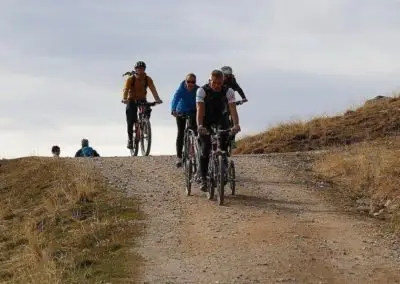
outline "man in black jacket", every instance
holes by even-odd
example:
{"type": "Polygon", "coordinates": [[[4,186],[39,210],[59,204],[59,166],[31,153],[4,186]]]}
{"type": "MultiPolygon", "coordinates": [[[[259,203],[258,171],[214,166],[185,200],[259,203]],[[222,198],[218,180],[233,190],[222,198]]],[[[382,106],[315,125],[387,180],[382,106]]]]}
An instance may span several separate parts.
{"type": "MultiPolygon", "coordinates": [[[[243,101],[243,103],[248,102],[243,90],[237,82],[232,69],[230,66],[224,66],[220,68],[222,69],[221,70],[224,75],[224,86],[238,92],[243,101]]],[[[232,144],[232,148],[236,148],[235,137],[235,135],[232,135],[231,138],[232,144]]],[[[228,112],[230,124],[232,127],[232,121],[229,113],[229,109],[228,108],[228,112]]]]}

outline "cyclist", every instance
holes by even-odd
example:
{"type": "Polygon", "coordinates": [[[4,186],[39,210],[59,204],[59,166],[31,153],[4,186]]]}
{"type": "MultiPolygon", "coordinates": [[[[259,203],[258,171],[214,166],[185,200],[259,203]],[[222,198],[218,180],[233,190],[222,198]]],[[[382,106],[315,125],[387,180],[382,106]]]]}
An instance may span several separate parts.
{"type": "MultiPolygon", "coordinates": [[[[237,82],[232,69],[230,66],[224,66],[220,68],[224,75],[224,83],[227,87],[231,88],[235,91],[238,92],[243,101],[244,102],[248,102],[243,90],[237,82]]],[[[231,135],[232,144],[232,148],[236,148],[235,139],[235,135],[231,135]]],[[[230,122],[232,126],[232,121],[230,121],[230,122]]]]}
{"type": "Polygon", "coordinates": [[[184,139],[184,135],[186,123],[185,115],[189,115],[191,128],[196,132],[197,131],[196,120],[196,92],[199,87],[196,83],[196,75],[190,72],[186,77],[180,84],[178,88],[175,92],[171,104],[171,114],[176,117],[177,129],[176,147],[177,159],[176,166],[181,168],[182,164],[182,154],[184,139]]]}
{"type": "Polygon", "coordinates": [[[89,142],[88,139],[82,139],[81,142],[81,149],[80,149],[76,152],[75,157],[100,157],[100,156],[96,150],[89,146],[89,142]]]}
{"type": "MultiPolygon", "coordinates": [[[[147,101],[147,88],[150,89],[154,98],[157,103],[162,103],[162,100],[160,99],[152,78],[146,74],[146,64],[142,61],[137,61],[134,67],[135,72],[132,76],[128,77],[126,81],[123,93],[123,98],[122,102],[126,104],[126,114],[127,128],[128,138],[127,149],[133,149],[133,126],[137,123],[138,117],[137,113],[138,109],[137,102],[143,102],[147,101]]],[[[150,118],[151,110],[150,107],[147,111],[150,118]]]]}
{"type": "MultiPolygon", "coordinates": [[[[211,138],[208,132],[212,124],[216,124],[221,129],[228,129],[229,127],[228,114],[227,116],[228,106],[233,122],[232,132],[236,133],[240,131],[239,120],[235,102],[234,90],[223,84],[223,73],[219,70],[213,70],[208,83],[197,90],[196,97],[197,112],[196,119],[197,117],[198,132],[200,136],[200,146],[201,150],[200,163],[201,187],[201,191],[207,191],[207,185],[206,178],[208,169],[209,157],[211,146],[211,138]]],[[[226,151],[228,146],[228,137],[225,135],[221,135],[220,148],[226,151]]]]}
{"type": "Polygon", "coordinates": [[[57,145],[53,145],[55,146],[52,146],[51,150],[53,157],[59,157],[60,155],[60,147],[57,145]]]}

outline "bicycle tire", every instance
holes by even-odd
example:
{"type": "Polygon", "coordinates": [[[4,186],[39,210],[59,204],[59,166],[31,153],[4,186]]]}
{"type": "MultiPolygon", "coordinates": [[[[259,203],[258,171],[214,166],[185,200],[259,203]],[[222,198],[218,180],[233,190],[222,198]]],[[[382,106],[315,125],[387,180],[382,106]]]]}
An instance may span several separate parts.
{"type": "Polygon", "coordinates": [[[215,192],[215,182],[214,165],[211,164],[215,162],[214,161],[213,158],[211,158],[209,164],[209,175],[207,187],[207,197],[210,201],[211,200],[214,198],[215,192]]]}
{"type": "Polygon", "coordinates": [[[235,195],[236,180],[235,173],[235,165],[233,160],[231,160],[229,164],[228,171],[228,178],[230,186],[231,191],[231,195],[235,195]]]}
{"type": "Polygon", "coordinates": [[[185,190],[186,196],[190,196],[191,192],[192,178],[192,162],[190,158],[187,162],[189,162],[188,163],[185,169],[185,190]]]}
{"type": "Polygon", "coordinates": [[[136,138],[136,126],[134,123],[133,134],[133,147],[134,148],[130,149],[130,152],[132,157],[138,155],[139,146],[139,142],[136,138]]]}
{"type": "Polygon", "coordinates": [[[142,121],[141,126],[141,135],[140,140],[141,152],[143,156],[148,156],[150,153],[151,148],[152,138],[151,124],[148,118],[146,118],[142,121]],[[145,150],[144,134],[146,129],[147,133],[147,147],[145,150]]]}
{"type": "Polygon", "coordinates": [[[189,160],[188,150],[188,146],[189,136],[187,131],[185,131],[184,135],[184,139],[182,155],[182,161],[184,170],[186,171],[186,165],[188,158],[189,160]]]}
{"type": "Polygon", "coordinates": [[[218,161],[217,166],[217,181],[218,193],[217,197],[218,205],[223,205],[224,201],[224,196],[225,176],[225,166],[224,162],[223,155],[219,155],[217,161],[218,161]]]}

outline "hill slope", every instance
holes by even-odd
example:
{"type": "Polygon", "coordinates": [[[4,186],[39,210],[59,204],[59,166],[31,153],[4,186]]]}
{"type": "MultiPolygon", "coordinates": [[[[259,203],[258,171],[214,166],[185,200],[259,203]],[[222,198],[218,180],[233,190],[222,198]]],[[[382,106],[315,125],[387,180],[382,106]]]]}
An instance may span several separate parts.
{"type": "Polygon", "coordinates": [[[400,96],[397,97],[385,98],[369,101],[363,106],[355,110],[350,110],[341,115],[330,117],[321,117],[313,119],[307,122],[296,122],[284,123],[272,128],[265,132],[239,140],[237,149],[235,151],[236,154],[254,154],[280,152],[305,151],[313,150],[328,149],[332,147],[354,144],[363,141],[371,141],[381,138],[400,134],[400,96]]]}

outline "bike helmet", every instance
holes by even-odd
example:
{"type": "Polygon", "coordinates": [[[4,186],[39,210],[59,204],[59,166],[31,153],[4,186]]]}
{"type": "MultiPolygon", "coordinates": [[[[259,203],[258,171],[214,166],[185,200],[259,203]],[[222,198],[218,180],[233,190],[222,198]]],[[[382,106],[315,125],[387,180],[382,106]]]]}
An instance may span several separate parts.
{"type": "Polygon", "coordinates": [[[222,71],[224,75],[231,75],[233,74],[233,70],[232,69],[230,66],[224,66],[221,68],[221,72],[222,71]]]}
{"type": "Polygon", "coordinates": [[[81,140],[81,145],[82,147],[86,147],[90,144],[89,143],[88,139],[85,139],[85,138],[81,140]]]}
{"type": "Polygon", "coordinates": [[[135,69],[138,68],[142,67],[146,69],[146,65],[145,62],[141,61],[140,61],[136,62],[136,63],[134,67],[135,69]]]}

